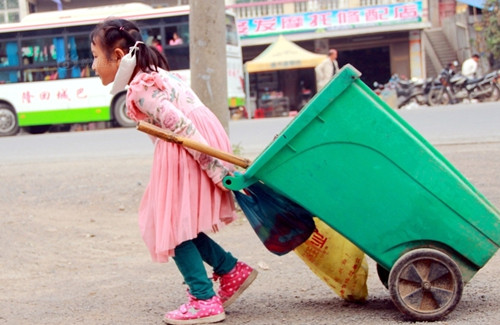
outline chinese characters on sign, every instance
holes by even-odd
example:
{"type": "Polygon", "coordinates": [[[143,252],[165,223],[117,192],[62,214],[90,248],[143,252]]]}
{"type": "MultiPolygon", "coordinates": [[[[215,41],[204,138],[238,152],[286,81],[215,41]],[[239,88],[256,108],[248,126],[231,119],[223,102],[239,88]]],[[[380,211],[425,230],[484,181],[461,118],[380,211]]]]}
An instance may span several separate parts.
{"type": "Polygon", "coordinates": [[[414,1],[405,3],[352,9],[312,12],[298,14],[244,19],[239,19],[237,23],[239,35],[243,38],[247,38],[263,36],[288,32],[301,32],[321,30],[330,30],[362,27],[366,26],[395,24],[422,21],[423,11],[421,1],[414,1]]]}
{"type": "Polygon", "coordinates": [[[44,90],[38,92],[34,91],[27,90],[22,93],[22,104],[29,104],[46,101],[54,100],[61,101],[65,101],[80,100],[88,98],[84,88],[79,88],[73,92],[69,92],[68,89],[62,88],[52,92],[44,90]]]}

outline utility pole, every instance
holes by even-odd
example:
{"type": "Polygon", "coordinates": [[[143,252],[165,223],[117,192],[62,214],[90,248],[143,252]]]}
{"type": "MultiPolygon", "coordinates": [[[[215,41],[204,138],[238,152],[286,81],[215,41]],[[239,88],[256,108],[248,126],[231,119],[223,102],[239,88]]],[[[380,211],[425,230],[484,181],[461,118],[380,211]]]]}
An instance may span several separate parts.
{"type": "Polygon", "coordinates": [[[227,132],[229,131],[229,116],[227,92],[227,71],[226,48],[225,5],[224,0],[190,0],[189,31],[190,29],[190,55],[191,85],[193,89],[205,105],[210,108],[219,119],[227,132]]]}

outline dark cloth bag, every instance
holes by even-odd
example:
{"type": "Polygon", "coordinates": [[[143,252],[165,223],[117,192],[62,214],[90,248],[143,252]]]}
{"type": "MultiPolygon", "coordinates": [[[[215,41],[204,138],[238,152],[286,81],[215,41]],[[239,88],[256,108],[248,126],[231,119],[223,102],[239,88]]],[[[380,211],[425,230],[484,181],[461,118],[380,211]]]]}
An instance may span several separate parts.
{"type": "Polygon", "coordinates": [[[301,206],[282,195],[277,193],[261,182],[257,182],[244,189],[244,193],[237,191],[233,192],[239,205],[259,238],[267,249],[271,252],[277,255],[283,255],[291,251],[308,239],[315,229],[315,225],[312,214],[301,206]]]}

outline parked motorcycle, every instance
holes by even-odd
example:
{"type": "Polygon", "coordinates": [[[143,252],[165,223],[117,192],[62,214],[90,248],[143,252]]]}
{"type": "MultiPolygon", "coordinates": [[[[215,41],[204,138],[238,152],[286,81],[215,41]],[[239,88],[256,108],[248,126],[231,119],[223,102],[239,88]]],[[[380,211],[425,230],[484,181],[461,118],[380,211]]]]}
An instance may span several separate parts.
{"type": "MultiPolygon", "coordinates": [[[[451,64],[440,72],[439,76],[435,78],[431,85],[428,95],[427,101],[430,106],[445,105],[457,103],[457,99],[455,97],[451,82],[453,77],[456,75],[454,68],[459,64],[451,64]]],[[[453,79],[454,82],[459,79],[453,79]]]]}
{"type": "Polygon", "coordinates": [[[396,92],[397,100],[397,107],[400,108],[410,104],[415,103],[419,105],[423,105],[427,103],[426,97],[424,91],[427,84],[427,80],[425,81],[420,79],[416,80],[401,80],[399,76],[396,74],[391,77],[387,84],[380,84],[377,82],[374,83],[374,87],[376,92],[381,93],[383,89],[391,89],[396,92]]]}
{"type": "Polygon", "coordinates": [[[469,80],[466,86],[469,92],[469,98],[472,100],[477,100],[481,102],[485,102],[496,101],[500,100],[500,88],[498,82],[500,78],[500,71],[498,70],[489,73],[479,79],[469,80]]]}
{"type": "Polygon", "coordinates": [[[433,86],[428,97],[429,105],[444,105],[476,100],[481,102],[490,101],[496,101],[500,100],[500,88],[498,84],[500,73],[499,71],[494,71],[480,78],[474,79],[468,78],[460,74],[456,74],[448,69],[444,69],[436,80],[440,81],[433,86]]]}
{"type": "Polygon", "coordinates": [[[424,99],[422,100],[426,103],[425,104],[429,105],[429,104],[428,100],[430,91],[435,84],[439,82],[435,79],[436,78],[430,77],[424,81],[423,90],[423,95],[424,99]]]}

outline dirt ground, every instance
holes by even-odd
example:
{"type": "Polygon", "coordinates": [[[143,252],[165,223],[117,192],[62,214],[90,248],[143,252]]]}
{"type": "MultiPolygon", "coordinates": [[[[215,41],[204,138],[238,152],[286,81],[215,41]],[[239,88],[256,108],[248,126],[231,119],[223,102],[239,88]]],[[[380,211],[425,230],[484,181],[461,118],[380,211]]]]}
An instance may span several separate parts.
{"type": "MultiPolygon", "coordinates": [[[[0,324],[161,324],[162,315],[185,301],[185,289],[181,277],[173,263],[157,264],[151,262],[138,230],[137,221],[137,208],[149,176],[151,157],[143,156],[34,162],[28,161],[2,165],[0,195],[0,324]]],[[[373,263],[370,259],[369,292],[368,302],[361,304],[344,302],[320,280],[292,253],[278,257],[266,251],[253,232],[245,218],[241,218],[212,237],[236,256],[257,268],[260,273],[256,281],[239,300],[227,309],[227,317],[224,324],[398,324],[408,322],[394,306],[387,291],[378,280],[373,263]]],[[[500,324],[500,284],[497,277],[500,260],[498,253],[472,280],[465,288],[462,299],[455,311],[437,324],[500,324]]],[[[439,148],[495,206],[500,206],[500,143],[475,145],[448,145],[439,148]]]]}

